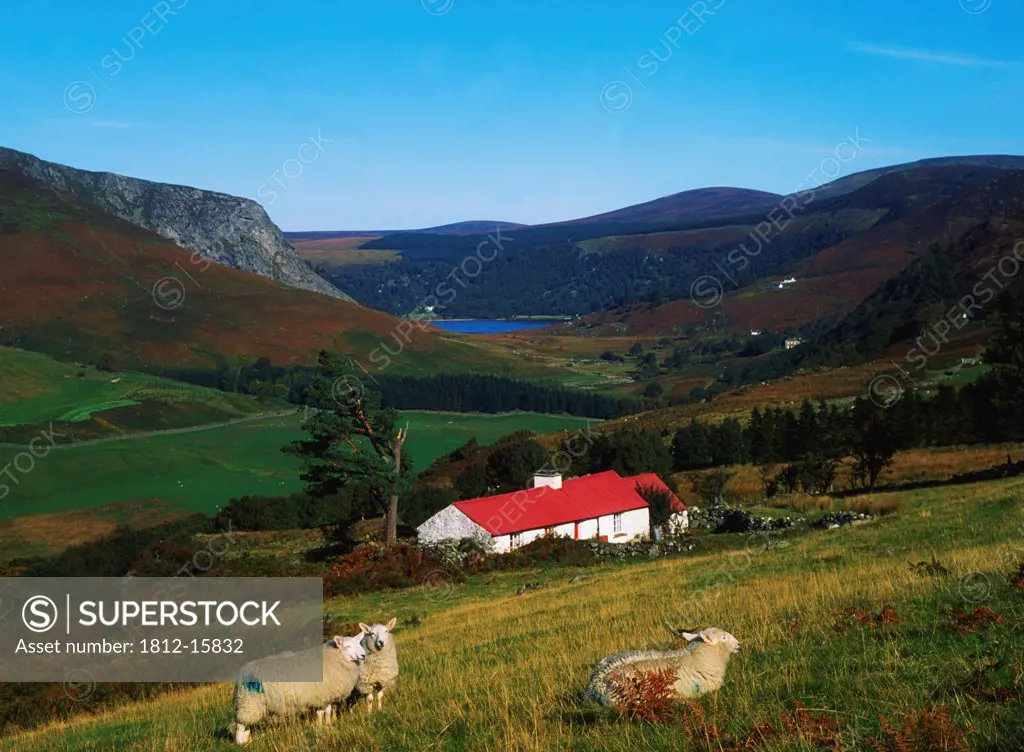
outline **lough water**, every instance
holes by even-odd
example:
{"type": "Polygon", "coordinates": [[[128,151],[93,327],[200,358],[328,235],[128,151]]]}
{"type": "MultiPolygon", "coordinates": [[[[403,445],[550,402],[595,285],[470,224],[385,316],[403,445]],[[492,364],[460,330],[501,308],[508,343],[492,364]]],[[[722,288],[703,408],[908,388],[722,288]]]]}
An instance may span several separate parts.
{"type": "Polygon", "coordinates": [[[433,320],[433,324],[445,330],[459,333],[474,334],[482,334],[505,333],[516,331],[540,328],[560,323],[558,320],[534,321],[526,320],[433,320]]]}

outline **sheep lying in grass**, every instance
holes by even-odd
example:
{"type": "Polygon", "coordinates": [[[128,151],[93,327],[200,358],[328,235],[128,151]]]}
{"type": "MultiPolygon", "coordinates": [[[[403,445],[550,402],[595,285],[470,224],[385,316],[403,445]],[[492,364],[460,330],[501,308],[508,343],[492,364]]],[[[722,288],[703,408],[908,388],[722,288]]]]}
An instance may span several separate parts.
{"type": "Polygon", "coordinates": [[[623,680],[654,672],[669,670],[676,676],[673,688],[677,699],[685,699],[716,691],[724,682],[726,667],[733,653],[739,651],[740,645],[735,636],[716,627],[703,629],[699,634],[683,632],[682,636],[689,641],[687,646],[681,650],[659,651],[624,651],[603,659],[596,665],[586,690],[588,697],[605,706],[616,707],[620,697],[623,680]]]}
{"type": "Polygon", "coordinates": [[[367,698],[370,711],[374,709],[374,698],[379,711],[385,690],[393,688],[397,681],[399,669],[394,639],[391,633],[398,619],[393,617],[387,624],[376,624],[371,627],[363,623],[358,624],[363,635],[361,643],[366,653],[366,659],[361,670],[359,680],[355,688],[356,693],[367,698]]]}
{"type": "Polygon", "coordinates": [[[247,663],[240,671],[234,692],[234,722],[230,727],[237,744],[244,745],[250,740],[250,732],[246,727],[256,723],[269,715],[285,716],[301,714],[315,708],[318,722],[331,719],[331,702],[349,697],[359,680],[361,663],[367,658],[359,636],[342,638],[337,635],[320,647],[312,648],[309,652],[319,652],[323,665],[323,677],[321,682],[295,682],[265,681],[260,677],[280,675],[282,669],[308,658],[300,653],[285,653],[247,663]]]}

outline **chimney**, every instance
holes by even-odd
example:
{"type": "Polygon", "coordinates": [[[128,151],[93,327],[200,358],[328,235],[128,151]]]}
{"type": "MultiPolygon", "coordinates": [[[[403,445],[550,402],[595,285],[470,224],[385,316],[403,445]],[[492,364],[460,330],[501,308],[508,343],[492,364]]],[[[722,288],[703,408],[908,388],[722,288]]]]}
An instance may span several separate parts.
{"type": "Polygon", "coordinates": [[[533,488],[545,487],[549,487],[557,490],[562,488],[562,477],[560,473],[536,473],[533,479],[533,488]]]}

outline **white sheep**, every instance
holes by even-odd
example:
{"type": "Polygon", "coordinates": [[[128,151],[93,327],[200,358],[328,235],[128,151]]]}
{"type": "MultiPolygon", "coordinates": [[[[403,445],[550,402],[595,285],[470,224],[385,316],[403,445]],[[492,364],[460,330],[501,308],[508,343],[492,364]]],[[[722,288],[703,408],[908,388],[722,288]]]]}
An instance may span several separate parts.
{"type": "Polygon", "coordinates": [[[393,617],[387,624],[376,624],[371,627],[363,623],[358,624],[363,635],[361,643],[366,652],[366,658],[360,672],[360,676],[355,688],[356,694],[367,697],[369,710],[373,711],[375,697],[377,710],[381,708],[385,690],[393,688],[396,684],[399,671],[398,659],[393,637],[391,633],[398,619],[393,617]]]}
{"type": "Polygon", "coordinates": [[[303,653],[289,652],[249,662],[240,670],[234,693],[234,723],[230,725],[237,744],[248,744],[251,732],[246,728],[270,715],[285,716],[298,715],[315,708],[318,722],[332,719],[331,703],[340,698],[346,698],[351,694],[359,679],[361,665],[367,656],[359,636],[345,637],[336,636],[324,644],[303,653]],[[288,667],[316,657],[323,662],[323,674],[321,682],[290,682],[265,680],[261,677],[280,676],[288,667]]]}
{"type": "Polygon", "coordinates": [[[684,649],[665,651],[624,651],[603,659],[596,665],[586,690],[588,697],[605,706],[615,707],[620,699],[623,680],[634,678],[646,673],[670,670],[674,675],[673,689],[678,699],[690,698],[719,690],[724,682],[726,667],[732,655],[740,649],[740,643],[733,635],[716,627],[710,627],[697,634],[686,632],[681,634],[689,642],[684,649]]]}

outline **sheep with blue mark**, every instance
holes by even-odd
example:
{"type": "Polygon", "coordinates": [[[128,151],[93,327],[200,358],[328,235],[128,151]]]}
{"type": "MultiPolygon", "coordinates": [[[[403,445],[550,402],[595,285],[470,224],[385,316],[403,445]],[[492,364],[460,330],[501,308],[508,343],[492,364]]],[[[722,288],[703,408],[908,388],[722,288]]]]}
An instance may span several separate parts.
{"type": "Polygon", "coordinates": [[[251,731],[247,728],[269,716],[296,716],[315,709],[318,723],[331,720],[333,702],[346,698],[353,692],[360,677],[361,665],[367,656],[359,636],[345,637],[336,636],[320,647],[312,648],[312,659],[321,658],[323,666],[322,682],[289,682],[264,680],[269,676],[280,676],[285,669],[311,657],[300,653],[285,653],[249,662],[240,670],[234,693],[234,720],[230,729],[237,744],[244,745],[250,741],[251,731]]]}

